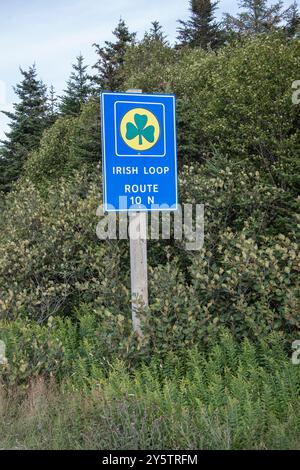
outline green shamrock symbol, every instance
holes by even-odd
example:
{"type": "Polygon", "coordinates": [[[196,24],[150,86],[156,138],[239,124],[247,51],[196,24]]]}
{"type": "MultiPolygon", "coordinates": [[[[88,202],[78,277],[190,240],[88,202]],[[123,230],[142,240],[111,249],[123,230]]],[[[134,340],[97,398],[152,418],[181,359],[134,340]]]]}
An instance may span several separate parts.
{"type": "Polygon", "coordinates": [[[149,118],[145,115],[135,114],[134,119],[135,125],[131,122],[126,124],[126,139],[131,140],[138,136],[139,138],[139,145],[142,145],[143,141],[142,140],[143,136],[149,143],[154,143],[154,133],[155,129],[153,125],[146,126],[149,118]]]}

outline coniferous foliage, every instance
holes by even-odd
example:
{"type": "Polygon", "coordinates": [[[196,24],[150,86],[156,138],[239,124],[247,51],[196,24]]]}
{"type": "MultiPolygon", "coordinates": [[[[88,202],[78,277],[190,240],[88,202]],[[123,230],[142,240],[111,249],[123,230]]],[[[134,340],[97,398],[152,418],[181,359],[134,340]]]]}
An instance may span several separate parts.
{"type": "Polygon", "coordinates": [[[52,84],[49,89],[48,98],[49,119],[49,121],[50,125],[54,124],[59,114],[58,105],[58,98],[55,92],[54,86],[52,84]]]}
{"type": "Polygon", "coordinates": [[[224,16],[224,24],[226,31],[240,35],[252,35],[269,33],[280,28],[283,21],[291,14],[292,27],[295,27],[293,16],[293,12],[295,12],[295,4],[290,6],[287,10],[283,10],[283,2],[279,1],[269,6],[267,0],[243,0],[239,2],[239,7],[244,10],[236,16],[236,17],[227,13],[224,16]]]}
{"type": "Polygon", "coordinates": [[[6,140],[2,141],[0,165],[0,190],[7,191],[10,189],[11,185],[19,176],[29,152],[37,148],[44,130],[49,125],[48,116],[47,90],[42,81],[37,78],[36,65],[29,67],[28,71],[20,69],[23,79],[14,89],[19,101],[13,105],[14,112],[2,111],[10,120],[10,130],[6,134],[6,140]]]}
{"type": "Polygon", "coordinates": [[[289,38],[293,39],[298,38],[300,37],[300,15],[296,1],[289,7],[289,8],[285,16],[286,16],[286,20],[285,31],[288,37],[289,38]]]}
{"type": "Polygon", "coordinates": [[[124,79],[123,89],[140,88],[145,92],[160,92],[165,93],[167,82],[163,72],[168,65],[170,66],[175,61],[178,54],[177,50],[171,46],[159,22],[154,21],[149,30],[145,32],[144,36],[141,41],[127,48],[124,66],[122,72],[124,79]]]}
{"type": "Polygon", "coordinates": [[[167,37],[164,33],[162,25],[158,21],[154,21],[151,23],[151,27],[148,33],[147,31],[144,36],[144,41],[146,41],[146,40],[159,42],[163,45],[166,46],[169,44],[167,38],[167,37]]]}
{"type": "Polygon", "coordinates": [[[136,33],[130,33],[128,28],[124,20],[120,19],[118,24],[113,33],[116,39],[116,42],[105,41],[105,45],[103,48],[98,44],[93,44],[99,59],[93,67],[97,72],[92,78],[96,86],[97,91],[99,90],[106,90],[117,91],[123,83],[122,68],[127,47],[135,42],[136,33]]]}
{"type": "Polygon", "coordinates": [[[59,108],[61,115],[79,115],[83,104],[86,102],[91,92],[91,88],[89,82],[89,77],[87,71],[88,66],[84,64],[84,57],[80,54],[77,58],[77,62],[73,66],[73,70],[70,77],[69,81],[67,83],[67,89],[65,90],[65,94],[62,98],[59,108]]]}
{"type": "Polygon", "coordinates": [[[221,33],[219,25],[215,19],[215,14],[219,1],[212,2],[211,0],[190,0],[190,6],[191,16],[188,21],[179,20],[180,27],[178,29],[178,39],[181,46],[189,45],[193,47],[201,47],[205,49],[209,47],[214,48],[221,44],[221,33]]]}

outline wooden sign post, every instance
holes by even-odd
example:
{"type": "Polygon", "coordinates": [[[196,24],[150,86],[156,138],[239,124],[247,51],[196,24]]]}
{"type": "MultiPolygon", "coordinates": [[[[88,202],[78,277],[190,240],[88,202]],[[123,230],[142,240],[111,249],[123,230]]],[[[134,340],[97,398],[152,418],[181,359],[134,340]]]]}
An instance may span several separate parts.
{"type": "MultiPolygon", "coordinates": [[[[133,328],[139,337],[143,337],[138,311],[148,306],[148,276],[147,253],[147,212],[129,212],[129,227],[130,249],[131,288],[132,318],[133,328]]],[[[142,90],[132,89],[125,91],[128,93],[142,93],[142,90]]]]}
{"type": "Polygon", "coordinates": [[[139,317],[139,311],[148,306],[148,277],[147,254],[147,216],[146,212],[130,212],[129,217],[130,254],[131,280],[132,313],[133,330],[141,337],[143,336],[139,317]]]}

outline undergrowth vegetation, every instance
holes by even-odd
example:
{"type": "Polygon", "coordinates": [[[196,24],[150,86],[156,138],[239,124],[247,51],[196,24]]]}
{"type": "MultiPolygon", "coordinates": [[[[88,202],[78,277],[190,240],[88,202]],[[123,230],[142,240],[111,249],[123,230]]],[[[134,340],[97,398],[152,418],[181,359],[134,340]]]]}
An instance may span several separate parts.
{"type": "MultiPolygon", "coordinates": [[[[273,334],[255,346],[245,339],[240,345],[224,330],[217,338],[213,336],[208,353],[195,347],[185,352],[184,362],[170,352],[164,359],[156,355],[147,365],[142,365],[130,372],[124,362],[119,360],[108,366],[105,375],[100,363],[87,348],[89,338],[81,338],[74,355],[72,350],[69,378],[59,386],[50,378],[40,377],[32,380],[25,396],[10,389],[6,396],[3,391],[0,398],[0,448],[28,449],[217,449],[300,449],[300,417],[298,400],[300,385],[300,372],[287,360],[282,338],[277,334],[273,334]],[[84,359],[99,366],[91,387],[84,387],[86,371],[82,366],[84,359]]],[[[74,347],[74,336],[71,343],[65,342],[66,349],[74,347]]]]}

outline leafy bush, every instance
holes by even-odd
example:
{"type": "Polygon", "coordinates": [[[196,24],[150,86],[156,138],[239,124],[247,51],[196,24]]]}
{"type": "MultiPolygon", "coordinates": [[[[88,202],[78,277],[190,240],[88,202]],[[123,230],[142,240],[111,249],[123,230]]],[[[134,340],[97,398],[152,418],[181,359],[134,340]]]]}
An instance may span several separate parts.
{"type": "MultiPolygon", "coordinates": [[[[178,99],[178,113],[181,203],[203,203],[205,207],[205,245],[200,252],[187,252],[182,241],[150,241],[148,253],[150,292],[150,308],[142,315],[146,342],[141,346],[141,354],[149,354],[153,351],[177,351],[207,341],[209,334],[226,324],[239,339],[245,336],[256,338],[274,329],[282,331],[291,339],[299,330],[299,199],[296,184],[297,151],[299,143],[299,108],[291,104],[291,84],[297,73],[298,41],[288,42],[278,35],[267,37],[259,37],[213,52],[186,49],[175,51],[158,43],[152,48],[147,41],[128,50],[125,66],[129,86],[141,86],[144,90],[176,92],[178,99]],[[143,67],[143,63],[150,60],[157,82],[143,67]]],[[[101,323],[106,352],[115,351],[129,357],[137,346],[131,334],[129,248],[127,241],[98,241],[95,232],[97,221],[96,210],[101,200],[99,169],[95,163],[99,156],[99,103],[92,99],[84,107],[80,117],[59,119],[43,137],[40,149],[29,158],[24,174],[15,189],[1,204],[0,237],[0,316],[7,319],[30,318],[45,324],[50,316],[71,317],[77,322],[76,312],[84,303],[88,313],[101,323]]]]}
{"type": "MultiPolygon", "coordinates": [[[[246,335],[254,337],[273,328],[285,331],[288,336],[299,330],[299,253],[297,241],[297,212],[286,208],[286,191],[270,185],[258,171],[246,172],[242,164],[232,163],[218,154],[209,164],[198,169],[193,165],[184,167],[181,173],[182,200],[188,202],[202,201],[205,205],[205,244],[201,252],[187,252],[183,242],[169,243],[158,241],[149,242],[150,309],[145,314],[144,323],[151,345],[164,350],[183,348],[207,337],[208,328],[226,324],[239,337],[246,335]]],[[[74,315],[74,308],[83,303],[98,314],[106,326],[109,315],[112,331],[119,315],[130,322],[129,246],[127,241],[99,241],[95,235],[98,186],[96,177],[84,170],[59,180],[47,189],[46,196],[29,181],[7,199],[0,239],[0,266],[1,294],[0,309],[3,316],[11,319],[25,315],[43,322],[51,315],[74,315]]],[[[121,336],[116,335],[112,343],[118,351],[121,336]]],[[[125,339],[125,349],[129,347],[125,339]]]]}
{"type": "Polygon", "coordinates": [[[52,182],[60,177],[69,173],[75,163],[72,160],[72,131],[76,118],[66,117],[57,120],[50,129],[45,132],[40,144],[39,149],[31,155],[25,166],[25,177],[27,176],[31,181],[39,184],[39,185],[52,182]]]}
{"type": "Polygon", "coordinates": [[[245,159],[250,163],[255,163],[256,168],[270,174],[277,187],[296,186],[299,181],[299,120],[299,106],[292,105],[292,83],[298,78],[298,61],[300,50],[300,41],[288,41],[280,34],[251,38],[233,45],[222,48],[217,52],[206,52],[200,49],[185,49],[175,56],[176,60],[159,62],[160,72],[154,75],[160,77],[160,86],[153,87],[151,68],[158,67],[155,60],[147,73],[149,85],[145,79],[145,69],[135,66],[135,52],[139,58],[139,46],[127,57],[128,83],[132,86],[148,91],[160,91],[176,93],[178,106],[178,121],[179,155],[181,161],[189,162],[191,158],[201,162],[206,161],[215,146],[225,155],[229,155],[231,159],[245,159]]]}
{"type": "Polygon", "coordinates": [[[79,169],[85,164],[92,164],[96,162],[100,163],[100,109],[99,102],[92,99],[84,105],[80,116],[76,117],[67,117],[59,118],[50,129],[44,133],[39,149],[31,155],[25,166],[23,174],[23,180],[29,179],[33,183],[40,188],[46,187],[56,181],[61,177],[70,175],[75,169],[79,169]]]}
{"type": "Polygon", "coordinates": [[[76,172],[72,178],[58,180],[49,188],[45,197],[30,181],[25,182],[16,192],[11,194],[7,201],[7,207],[1,222],[0,249],[0,312],[11,320],[24,312],[39,321],[44,321],[51,315],[58,313],[62,315],[77,303],[103,297],[109,290],[107,286],[117,281],[116,277],[109,276],[110,271],[117,275],[119,261],[118,248],[97,240],[96,231],[96,210],[99,203],[97,185],[83,172],[76,172]],[[113,258],[109,257],[112,250],[114,254],[113,258]]]}
{"type": "Polygon", "coordinates": [[[155,351],[174,351],[178,353],[189,347],[207,341],[212,333],[224,325],[228,327],[237,338],[249,337],[253,339],[257,339],[274,330],[284,331],[287,337],[296,339],[300,329],[299,318],[300,305],[299,278],[299,258],[298,245],[282,235],[260,248],[254,240],[242,234],[236,235],[229,229],[223,236],[213,253],[204,249],[194,255],[189,270],[191,282],[185,281],[177,259],[171,261],[165,266],[159,266],[150,270],[150,308],[143,316],[145,336],[155,351]]]}
{"type": "Polygon", "coordinates": [[[164,92],[168,86],[167,70],[174,64],[179,53],[175,51],[168,45],[158,40],[147,38],[142,41],[142,42],[127,49],[125,57],[125,62],[123,71],[125,84],[124,85],[124,89],[138,88],[143,90],[143,92],[164,92]]]}

